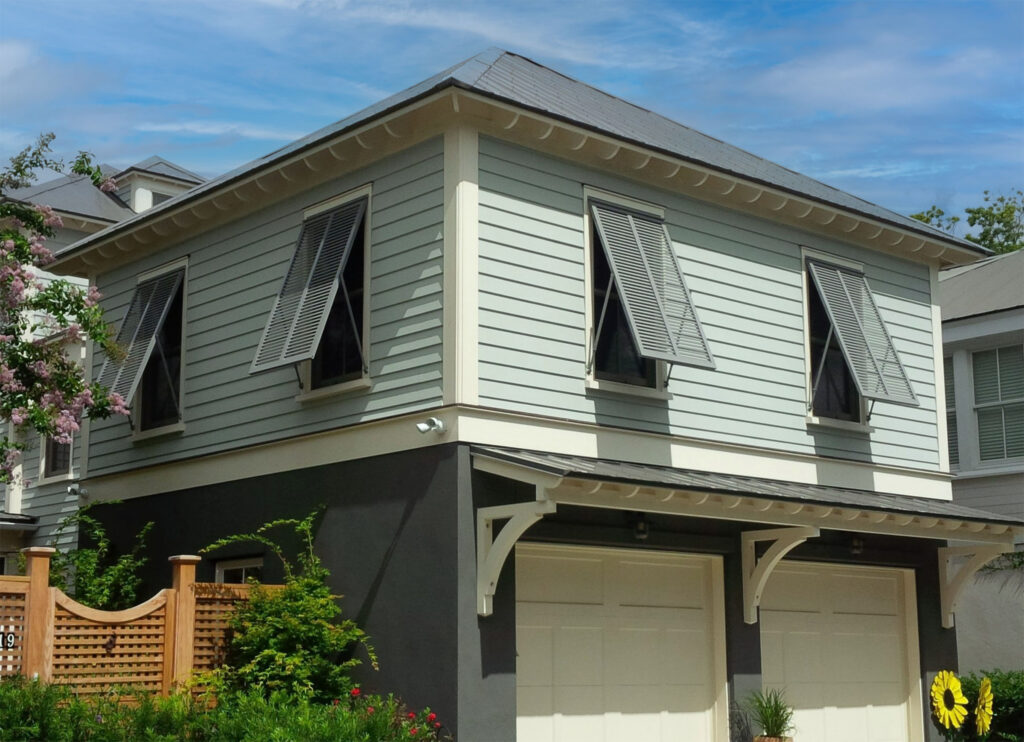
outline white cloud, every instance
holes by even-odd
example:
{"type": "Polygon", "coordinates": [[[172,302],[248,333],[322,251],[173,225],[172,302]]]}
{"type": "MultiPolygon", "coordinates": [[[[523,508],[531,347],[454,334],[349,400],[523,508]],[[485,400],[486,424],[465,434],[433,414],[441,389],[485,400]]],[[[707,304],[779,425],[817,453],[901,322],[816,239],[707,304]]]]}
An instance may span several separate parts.
{"type": "Polygon", "coordinates": [[[156,123],[142,123],[135,125],[134,130],[142,132],[165,133],[198,136],[222,136],[229,135],[242,137],[248,139],[271,141],[282,141],[289,142],[304,136],[307,132],[290,131],[253,126],[246,123],[205,121],[184,121],[182,122],[156,123]]]}

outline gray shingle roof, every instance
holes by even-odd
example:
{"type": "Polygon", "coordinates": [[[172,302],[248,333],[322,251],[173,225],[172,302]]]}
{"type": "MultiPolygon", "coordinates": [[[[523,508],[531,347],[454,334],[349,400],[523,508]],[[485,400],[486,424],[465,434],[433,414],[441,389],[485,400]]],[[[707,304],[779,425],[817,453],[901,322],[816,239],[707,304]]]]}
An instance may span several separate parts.
{"type": "Polygon", "coordinates": [[[1018,518],[962,506],[952,502],[920,497],[735,475],[549,453],[475,445],[472,450],[487,456],[515,463],[558,476],[622,482],[638,485],[761,497],[804,504],[814,504],[988,523],[1004,523],[1017,526],[1024,525],[1018,518]]]}
{"type": "Polygon", "coordinates": [[[1024,249],[1012,253],[994,256],[988,259],[940,272],[939,276],[938,295],[943,321],[947,321],[1012,309],[1024,306],[1024,249]]]}
{"type": "Polygon", "coordinates": [[[152,156],[125,169],[120,173],[126,173],[135,170],[148,172],[197,184],[204,182],[205,178],[158,156],[152,156]]]}
{"type": "MultiPolygon", "coordinates": [[[[499,49],[489,49],[345,118],[205,183],[113,228],[118,231],[132,227],[135,222],[190,201],[337,136],[421,98],[448,87],[457,87],[557,118],[589,130],[623,140],[796,195],[841,208],[985,255],[988,250],[812,179],[596,89],[521,56],[499,49]]],[[[106,236],[101,233],[80,242],[67,254],[106,236]]]]}
{"type": "Polygon", "coordinates": [[[50,206],[59,211],[80,215],[96,220],[116,223],[136,214],[116,196],[100,191],[86,175],[66,175],[41,183],[8,192],[8,196],[18,200],[50,206]]]}

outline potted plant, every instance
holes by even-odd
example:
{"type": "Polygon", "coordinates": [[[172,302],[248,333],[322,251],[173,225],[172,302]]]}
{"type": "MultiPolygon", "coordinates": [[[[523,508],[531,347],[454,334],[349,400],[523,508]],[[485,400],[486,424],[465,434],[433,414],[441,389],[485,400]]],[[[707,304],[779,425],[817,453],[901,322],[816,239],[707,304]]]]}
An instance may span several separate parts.
{"type": "Polygon", "coordinates": [[[786,735],[793,730],[793,709],[786,703],[783,691],[778,689],[771,689],[765,692],[755,692],[748,697],[746,705],[752,715],[755,728],[759,727],[763,730],[763,734],[754,737],[754,742],[793,742],[793,738],[786,735]]]}

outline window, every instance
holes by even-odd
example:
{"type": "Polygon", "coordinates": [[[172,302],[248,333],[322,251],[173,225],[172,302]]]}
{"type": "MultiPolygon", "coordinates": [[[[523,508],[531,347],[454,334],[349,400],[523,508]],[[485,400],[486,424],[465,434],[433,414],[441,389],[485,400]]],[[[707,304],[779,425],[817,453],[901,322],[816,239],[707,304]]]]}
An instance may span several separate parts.
{"type": "Polygon", "coordinates": [[[980,459],[986,461],[1012,458],[1024,456],[1024,345],[1013,345],[974,353],[972,357],[975,411],[977,418],[980,459]]]}
{"type": "Polygon", "coordinates": [[[952,357],[946,357],[943,362],[945,389],[947,428],[947,440],[950,464],[953,468],[959,466],[959,446],[955,402],[954,363],[952,357]]]}
{"type": "Polygon", "coordinates": [[[854,269],[813,259],[807,259],[807,295],[810,372],[809,408],[814,416],[861,423],[861,399],[914,406],[918,403],[863,273],[854,269]]]}
{"type": "Polygon", "coordinates": [[[658,215],[595,199],[589,202],[590,228],[591,330],[587,372],[595,379],[642,387],[658,387],[659,362],[714,368],[714,362],[694,307],[664,222],[658,215]]]}
{"type": "Polygon", "coordinates": [[[60,443],[50,436],[45,436],[42,449],[41,474],[42,479],[65,477],[71,474],[72,443],[60,443]]]}
{"type": "Polygon", "coordinates": [[[368,372],[365,347],[366,285],[369,189],[365,187],[307,215],[300,231],[294,255],[259,344],[250,372],[257,372],[303,362],[305,390],[321,389],[364,378],[368,372]]]}
{"type": "Polygon", "coordinates": [[[100,383],[122,396],[128,404],[136,403],[133,408],[133,422],[139,431],[159,430],[179,424],[182,419],[181,375],[184,320],[185,267],[181,266],[141,280],[138,284],[117,336],[117,343],[126,351],[122,361],[106,361],[99,374],[100,383]]]}
{"type": "Polygon", "coordinates": [[[168,200],[171,198],[171,195],[153,191],[151,196],[152,202],[152,206],[155,206],[168,200]]]}
{"type": "Polygon", "coordinates": [[[216,583],[244,584],[251,578],[259,582],[262,578],[263,557],[252,557],[239,559],[223,560],[216,563],[215,568],[215,579],[216,583]]]}

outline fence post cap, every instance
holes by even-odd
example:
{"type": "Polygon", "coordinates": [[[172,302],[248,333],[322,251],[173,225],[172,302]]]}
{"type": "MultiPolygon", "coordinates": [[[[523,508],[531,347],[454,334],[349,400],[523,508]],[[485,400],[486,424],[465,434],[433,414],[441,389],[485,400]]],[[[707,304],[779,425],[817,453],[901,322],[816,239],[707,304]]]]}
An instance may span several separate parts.
{"type": "Polygon", "coordinates": [[[27,556],[44,556],[49,557],[56,553],[56,549],[52,547],[32,546],[34,547],[27,547],[20,550],[20,551],[27,556]]]}
{"type": "Polygon", "coordinates": [[[203,560],[200,556],[192,555],[176,555],[168,558],[168,561],[172,563],[197,564],[203,560]]]}

